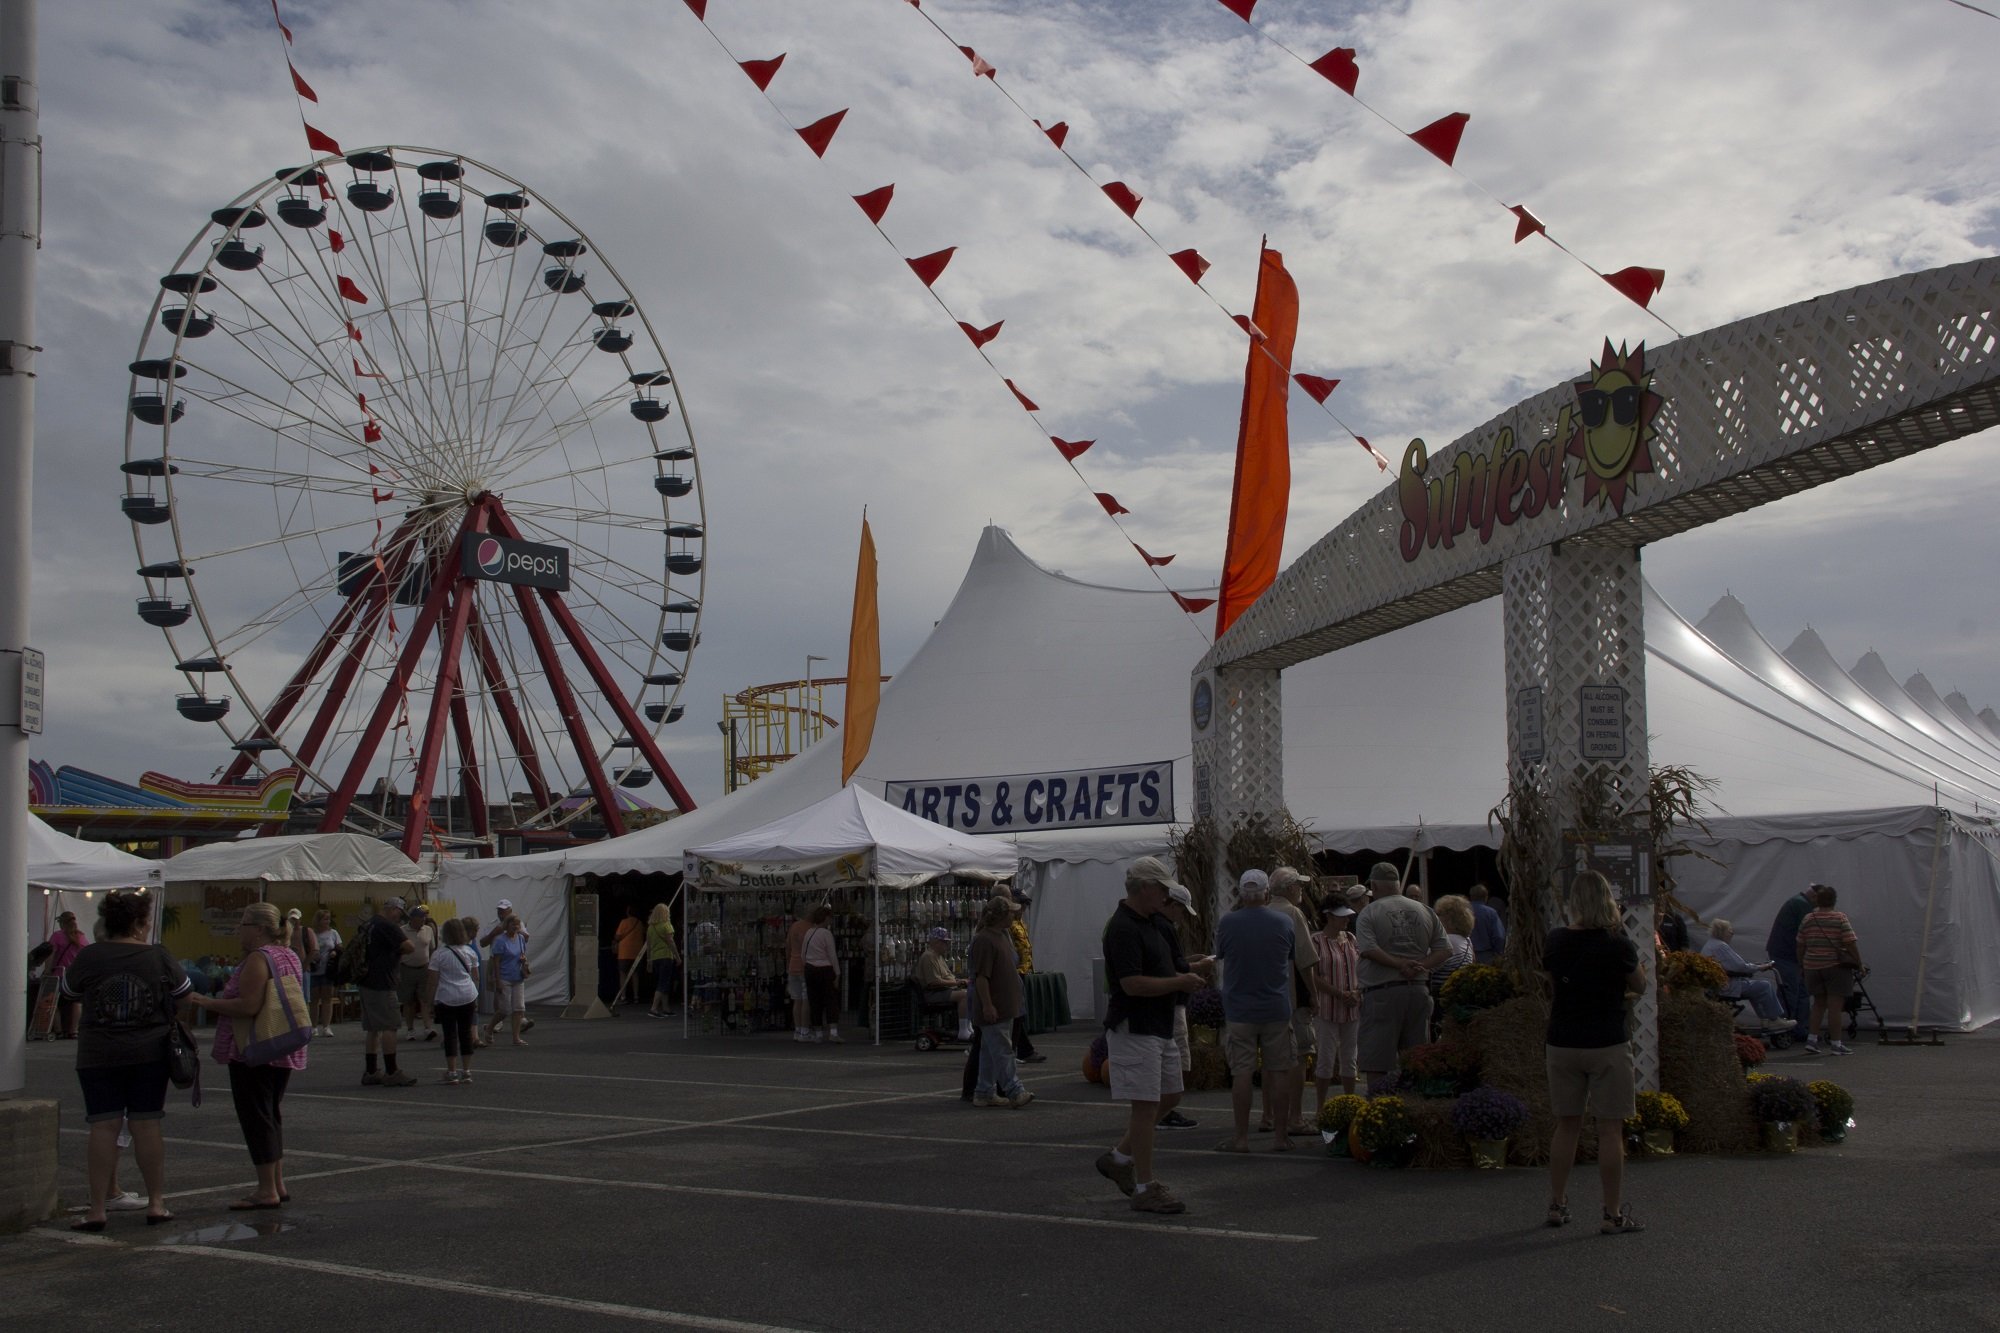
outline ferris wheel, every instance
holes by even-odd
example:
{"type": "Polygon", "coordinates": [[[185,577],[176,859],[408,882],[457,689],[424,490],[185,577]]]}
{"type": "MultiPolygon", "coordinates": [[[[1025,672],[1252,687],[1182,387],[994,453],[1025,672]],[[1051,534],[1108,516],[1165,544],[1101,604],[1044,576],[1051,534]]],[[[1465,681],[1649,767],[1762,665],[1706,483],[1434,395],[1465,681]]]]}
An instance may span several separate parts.
{"type": "Polygon", "coordinates": [[[183,718],[219,725],[234,749],[222,780],[249,783],[292,767],[299,801],[324,806],[318,827],[397,836],[404,851],[488,845],[505,829],[558,829],[594,806],[615,835],[634,792],[658,782],[682,811],[693,804],[659,749],[656,733],[676,720],[702,613],[707,535],[695,444],[666,354],[623,280],[574,223],[518,181],[458,154],[392,145],[284,169],[214,212],[165,276],[130,370],[121,509],[132,525],[145,590],[137,614],[161,630],[189,688],[175,703],[183,718]]]}

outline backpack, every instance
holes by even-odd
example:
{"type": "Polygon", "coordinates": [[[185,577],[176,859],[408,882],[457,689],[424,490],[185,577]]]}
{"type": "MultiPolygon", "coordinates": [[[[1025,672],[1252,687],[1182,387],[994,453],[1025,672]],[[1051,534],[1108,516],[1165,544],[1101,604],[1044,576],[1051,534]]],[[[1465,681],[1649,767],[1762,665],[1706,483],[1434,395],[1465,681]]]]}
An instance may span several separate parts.
{"type": "MultiPolygon", "coordinates": [[[[341,984],[359,986],[367,970],[371,943],[376,933],[376,922],[380,918],[372,918],[357,931],[354,940],[345,942],[339,952],[337,963],[340,970],[336,976],[341,984]]],[[[328,975],[336,975],[329,967],[328,975]]]]}

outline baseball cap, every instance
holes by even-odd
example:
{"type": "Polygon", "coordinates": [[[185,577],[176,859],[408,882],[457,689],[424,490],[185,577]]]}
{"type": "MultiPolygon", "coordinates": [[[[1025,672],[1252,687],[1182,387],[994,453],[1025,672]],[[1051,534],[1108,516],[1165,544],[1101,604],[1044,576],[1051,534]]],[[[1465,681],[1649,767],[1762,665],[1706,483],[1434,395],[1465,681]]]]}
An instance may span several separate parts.
{"type": "Polygon", "coordinates": [[[1343,903],[1330,909],[1325,915],[1335,917],[1349,917],[1357,915],[1355,910],[1343,903]]]}
{"type": "Polygon", "coordinates": [[[1393,864],[1388,862],[1379,862],[1374,864],[1369,873],[1368,879],[1370,883],[1386,882],[1400,885],[1402,879],[1401,874],[1393,864]]]}
{"type": "Polygon", "coordinates": [[[1137,858],[1127,868],[1125,882],[1128,888],[1138,883],[1154,883],[1162,885],[1170,891],[1179,885],[1168,865],[1159,857],[1149,855],[1137,858]]]}
{"type": "Polygon", "coordinates": [[[510,900],[502,899],[497,904],[496,910],[500,913],[504,914],[513,910],[513,906],[510,900]]]}
{"type": "Polygon", "coordinates": [[[1269,878],[1263,870],[1253,868],[1242,873],[1238,885],[1238,895],[1243,898],[1266,897],[1270,894],[1269,878]]]}
{"type": "Polygon", "coordinates": [[[416,916],[430,916],[429,908],[424,903],[418,903],[409,909],[411,915],[416,916]]]}
{"type": "Polygon", "coordinates": [[[399,896],[392,896],[385,899],[382,905],[383,909],[392,908],[399,910],[404,910],[406,906],[405,900],[399,896]]]}
{"type": "Polygon", "coordinates": [[[951,933],[948,928],[941,926],[930,928],[927,937],[930,941],[941,942],[949,942],[951,938],[951,933]]]}
{"type": "Polygon", "coordinates": [[[286,920],[300,920],[303,916],[301,909],[294,907],[289,910],[286,914],[286,920]]]}
{"type": "Polygon", "coordinates": [[[1171,900],[1179,905],[1186,911],[1190,918],[1198,918],[1198,913],[1194,905],[1190,891],[1183,885],[1175,884],[1169,888],[1169,896],[1171,900]]]}

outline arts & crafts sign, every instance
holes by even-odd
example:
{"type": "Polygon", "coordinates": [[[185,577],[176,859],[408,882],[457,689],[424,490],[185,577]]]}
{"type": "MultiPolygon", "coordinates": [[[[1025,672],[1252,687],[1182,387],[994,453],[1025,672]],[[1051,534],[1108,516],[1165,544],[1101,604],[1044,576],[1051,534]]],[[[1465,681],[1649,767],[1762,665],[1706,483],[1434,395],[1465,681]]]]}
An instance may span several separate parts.
{"type": "Polygon", "coordinates": [[[1522,447],[1511,425],[1500,427],[1487,442],[1475,442],[1456,453],[1448,470],[1429,476],[1431,458],[1422,439],[1413,440],[1404,453],[1396,486],[1402,518],[1397,537],[1403,561],[1414,562],[1427,548],[1453,548],[1461,540],[1489,543],[1496,531],[1559,509],[1574,476],[1582,479],[1581,504],[1597,503],[1623,515],[1638,474],[1654,472],[1655,420],[1666,400],[1653,389],[1643,343],[1628,353],[1622,346],[1615,351],[1607,340],[1587,379],[1572,383],[1576,401],[1561,407],[1553,434],[1522,447]]]}
{"type": "Polygon", "coordinates": [[[1174,809],[1172,761],[1087,770],[1068,770],[989,777],[890,782],[885,785],[885,800],[906,811],[947,827],[974,833],[1005,833],[1046,829],[1172,822],[1174,809]]]}

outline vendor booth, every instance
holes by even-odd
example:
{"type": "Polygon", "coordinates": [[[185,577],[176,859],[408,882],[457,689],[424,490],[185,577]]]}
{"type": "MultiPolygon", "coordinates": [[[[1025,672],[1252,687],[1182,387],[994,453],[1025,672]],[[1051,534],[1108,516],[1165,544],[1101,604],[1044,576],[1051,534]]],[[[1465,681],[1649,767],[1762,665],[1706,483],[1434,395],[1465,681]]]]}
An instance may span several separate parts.
{"type": "Polygon", "coordinates": [[[163,941],[180,958],[219,952],[234,955],[236,927],[244,907],[256,901],[270,901],[283,912],[297,907],[308,922],[321,907],[333,912],[335,926],[346,939],[384,896],[401,896],[414,901],[431,881],[433,873],[379,840],[347,832],[245,839],[196,847],[162,862],[166,904],[173,912],[163,941]]]}
{"type": "Polygon", "coordinates": [[[32,892],[27,896],[28,934],[31,941],[45,940],[54,928],[55,917],[63,910],[74,911],[87,930],[98,893],[121,888],[156,888],[161,884],[160,862],[132,855],[106,843],[88,841],[61,833],[30,812],[27,818],[27,883],[32,892]]]}
{"type": "Polygon", "coordinates": [[[1014,874],[1016,855],[1005,842],[962,834],[902,811],[852,785],[790,815],[738,835],[686,849],[683,870],[689,905],[684,1021],[692,1032],[782,1031],[792,1026],[786,991],[785,935],[794,921],[823,902],[832,907],[844,1009],[859,1009],[879,1045],[886,1020],[903,1012],[903,988],[929,928],[942,924],[953,931],[955,955],[962,957],[978,910],[996,881],[1014,874]]]}

